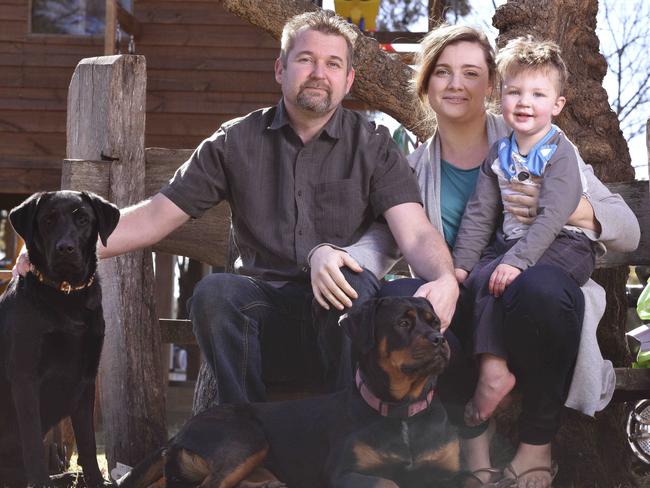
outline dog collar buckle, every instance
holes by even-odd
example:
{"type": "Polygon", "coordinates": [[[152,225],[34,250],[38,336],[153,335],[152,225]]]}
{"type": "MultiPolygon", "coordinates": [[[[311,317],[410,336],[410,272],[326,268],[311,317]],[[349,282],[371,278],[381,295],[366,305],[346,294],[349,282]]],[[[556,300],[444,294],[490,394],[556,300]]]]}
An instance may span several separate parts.
{"type": "Polygon", "coordinates": [[[89,287],[94,283],[95,275],[92,275],[87,282],[82,284],[78,286],[73,286],[69,281],[63,281],[59,283],[53,281],[48,278],[41,272],[32,265],[30,268],[30,272],[36,276],[37,280],[41,283],[56,289],[68,295],[72,292],[82,290],[89,287]]]}

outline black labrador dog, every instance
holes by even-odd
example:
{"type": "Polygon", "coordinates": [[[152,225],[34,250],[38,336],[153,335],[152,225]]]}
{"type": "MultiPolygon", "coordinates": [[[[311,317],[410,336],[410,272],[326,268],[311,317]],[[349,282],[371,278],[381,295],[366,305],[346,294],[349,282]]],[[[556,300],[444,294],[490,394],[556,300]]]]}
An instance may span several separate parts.
{"type": "Polygon", "coordinates": [[[50,484],[43,446],[43,435],[54,425],[67,416],[71,418],[85,481],[88,486],[99,486],[104,484],[97,462],[93,415],[95,382],[104,334],[101,290],[95,273],[97,265],[96,251],[97,237],[105,244],[118,222],[120,213],[116,207],[98,196],[86,192],[62,191],[34,194],[9,214],[14,229],[25,241],[32,268],[26,276],[14,279],[0,299],[0,429],[0,486],[46,486],[50,484]]]}
{"type": "Polygon", "coordinates": [[[322,488],[430,488],[454,485],[458,482],[459,444],[455,429],[450,424],[436,392],[436,378],[448,364],[450,349],[440,331],[440,323],[428,301],[421,298],[387,297],[367,301],[339,322],[361,354],[355,384],[345,391],[319,397],[283,402],[215,406],[193,417],[167,445],[151,455],[120,481],[120,488],[143,488],[164,483],[169,488],[188,488],[194,486],[205,488],[259,487],[322,488]]]}

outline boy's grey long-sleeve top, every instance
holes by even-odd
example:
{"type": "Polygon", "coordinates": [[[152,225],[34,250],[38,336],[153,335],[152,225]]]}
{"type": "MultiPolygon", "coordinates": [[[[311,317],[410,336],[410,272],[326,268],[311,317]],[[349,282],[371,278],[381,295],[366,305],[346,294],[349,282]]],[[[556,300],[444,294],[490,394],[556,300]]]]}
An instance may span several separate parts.
{"type": "MultiPolygon", "coordinates": [[[[559,132],[548,143],[557,144],[557,148],[546,166],[542,176],[537,215],[532,224],[521,234],[521,238],[504,256],[501,262],[524,270],[535,264],[552,243],[577,207],[584,190],[581,177],[581,162],[576,156],[575,147],[571,144],[563,133],[559,132]]],[[[495,159],[498,165],[498,141],[492,147],[481,167],[474,194],[470,197],[462,219],[453,253],[455,267],[470,271],[478,262],[482,253],[493,234],[504,210],[498,175],[494,171],[495,159]]],[[[520,236],[505,235],[507,239],[520,236]]]]}

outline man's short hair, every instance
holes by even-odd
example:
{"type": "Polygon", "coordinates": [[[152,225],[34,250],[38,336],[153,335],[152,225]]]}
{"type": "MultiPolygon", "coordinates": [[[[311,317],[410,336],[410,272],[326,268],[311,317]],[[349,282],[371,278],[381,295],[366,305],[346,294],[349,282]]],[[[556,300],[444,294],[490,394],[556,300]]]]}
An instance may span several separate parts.
{"type": "Polygon", "coordinates": [[[348,54],[347,65],[348,71],[353,67],[354,45],[356,41],[357,34],[351,24],[341,17],[329,10],[317,10],[297,15],[291,18],[284,26],[281,38],[281,49],[280,58],[283,66],[286,67],[288,55],[291,50],[294,46],[297,35],[304,30],[312,30],[331,35],[338,35],[345,39],[348,49],[348,54]]]}
{"type": "Polygon", "coordinates": [[[497,68],[502,81],[508,76],[515,76],[525,70],[540,70],[548,73],[553,72],[557,73],[558,83],[557,90],[559,95],[563,94],[568,75],[568,70],[561,56],[561,51],[558,45],[550,41],[537,41],[531,35],[510,40],[503,48],[498,51],[496,59],[497,68]]]}

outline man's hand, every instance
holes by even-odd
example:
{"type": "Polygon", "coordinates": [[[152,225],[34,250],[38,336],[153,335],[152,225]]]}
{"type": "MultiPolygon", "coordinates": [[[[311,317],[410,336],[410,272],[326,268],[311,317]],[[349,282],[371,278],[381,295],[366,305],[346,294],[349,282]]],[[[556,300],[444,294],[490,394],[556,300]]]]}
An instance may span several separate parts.
{"type": "Polygon", "coordinates": [[[510,285],[514,280],[523,271],[513,266],[503,263],[498,265],[492,274],[489,281],[489,292],[496,297],[500,297],[504,292],[506,287],[510,285]]]}
{"type": "Polygon", "coordinates": [[[456,279],[459,284],[462,284],[467,278],[469,273],[465,270],[460,268],[455,268],[454,271],[456,279]]]}
{"type": "Polygon", "coordinates": [[[335,249],[326,245],[318,248],[314,251],[310,259],[311,275],[311,283],[314,296],[320,305],[328,311],[331,303],[337,310],[343,310],[352,306],[352,300],[359,296],[346,280],[339,268],[346,266],[356,272],[362,272],[363,268],[350,256],[346,252],[335,249]]]}
{"type": "Polygon", "coordinates": [[[526,224],[532,224],[537,214],[540,187],[536,185],[525,184],[516,182],[511,182],[511,188],[519,194],[504,195],[504,199],[507,203],[504,209],[511,213],[520,222],[526,224]]]}
{"type": "Polygon", "coordinates": [[[30,269],[31,264],[29,260],[28,254],[26,248],[23,247],[16,260],[16,262],[12,270],[12,277],[15,278],[20,275],[21,276],[25,276],[30,269]]]}
{"type": "Polygon", "coordinates": [[[446,274],[436,280],[431,281],[421,286],[413,296],[426,298],[430,302],[441,322],[441,331],[444,332],[450,325],[455,309],[459,294],[458,284],[455,277],[450,274],[446,274]]]}

